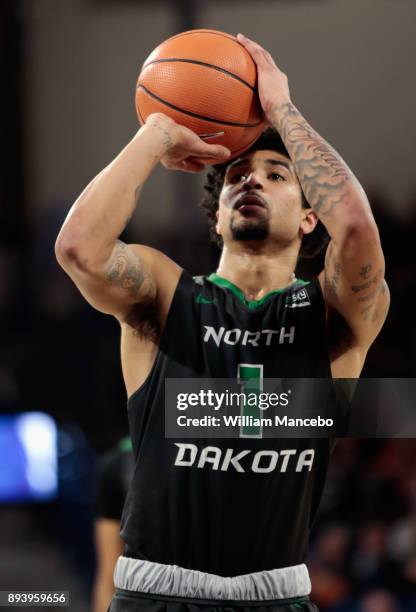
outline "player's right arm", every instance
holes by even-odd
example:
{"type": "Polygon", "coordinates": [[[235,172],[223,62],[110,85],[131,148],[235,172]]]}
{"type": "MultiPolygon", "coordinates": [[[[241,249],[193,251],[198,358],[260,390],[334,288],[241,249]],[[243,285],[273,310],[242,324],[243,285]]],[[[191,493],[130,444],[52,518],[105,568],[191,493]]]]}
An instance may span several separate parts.
{"type": "Polygon", "coordinates": [[[121,152],[87,187],[73,205],[57,238],[55,250],[58,261],[72,279],[89,303],[102,312],[114,315],[121,321],[126,320],[133,306],[143,301],[155,300],[162,291],[170,291],[172,285],[176,285],[180,270],[170,259],[154,249],[141,245],[126,245],[118,240],[129,221],[136,207],[142,187],[156,165],[161,161],[166,168],[196,172],[202,170],[204,166],[195,160],[199,157],[212,157],[212,163],[220,163],[229,156],[228,150],[218,145],[207,144],[189,129],[179,125],[164,115],[158,113],[150,116],[131,141],[121,152]]]}

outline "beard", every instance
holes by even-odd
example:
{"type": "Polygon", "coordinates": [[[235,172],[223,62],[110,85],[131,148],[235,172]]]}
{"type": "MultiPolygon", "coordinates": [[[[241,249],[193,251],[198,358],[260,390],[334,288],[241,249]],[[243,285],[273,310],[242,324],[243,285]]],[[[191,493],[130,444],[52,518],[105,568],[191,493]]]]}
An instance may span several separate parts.
{"type": "Polygon", "coordinates": [[[267,218],[252,220],[246,220],[240,225],[236,224],[234,219],[232,218],[230,222],[230,231],[234,240],[239,241],[261,241],[268,238],[270,232],[269,221],[267,218]]]}

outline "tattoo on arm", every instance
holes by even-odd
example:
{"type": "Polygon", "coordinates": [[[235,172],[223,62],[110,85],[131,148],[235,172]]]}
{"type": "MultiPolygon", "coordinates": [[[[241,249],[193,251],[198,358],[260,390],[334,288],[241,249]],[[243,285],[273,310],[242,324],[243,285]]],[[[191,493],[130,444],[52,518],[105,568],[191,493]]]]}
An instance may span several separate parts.
{"type": "Polygon", "coordinates": [[[276,108],[277,114],[276,126],[289,152],[306,198],[309,204],[318,214],[325,215],[331,213],[351,192],[351,187],[360,188],[353,174],[344,161],[330,145],[312,129],[293,104],[289,102],[276,108]]]}
{"type": "MultiPolygon", "coordinates": [[[[364,283],[351,286],[352,291],[357,295],[355,300],[365,306],[360,310],[363,320],[368,321],[371,317],[371,322],[375,322],[379,316],[379,312],[377,306],[378,302],[377,298],[380,293],[384,293],[386,289],[386,285],[383,276],[383,271],[381,268],[374,276],[364,283]],[[370,292],[360,296],[360,293],[371,288],[370,292]]],[[[366,278],[369,274],[372,266],[369,264],[361,268],[360,276],[364,276],[363,271],[365,271],[366,278]]]]}
{"type": "Polygon", "coordinates": [[[325,293],[328,297],[337,298],[337,294],[339,282],[341,278],[342,268],[340,262],[336,260],[334,256],[333,245],[334,244],[330,243],[327,250],[325,262],[324,285],[325,293]]]}
{"type": "Polygon", "coordinates": [[[360,275],[363,279],[367,280],[369,277],[370,273],[372,269],[372,265],[371,264],[367,264],[363,266],[360,271],[360,275]]]}
{"type": "Polygon", "coordinates": [[[163,136],[163,143],[161,144],[167,148],[169,148],[173,143],[171,135],[163,126],[157,125],[156,127],[160,130],[163,136]]]}
{"type": "Polygon", "coordinates": [[[374,276],[365,282],[361,284],[351,286],[351,290],[355,293],[359,293],[363,291],[372,287],[372,285],[377,285],[379,281],[379,280],[383,273],[383,269],[380,269],[375,276],[374,276]]]}
{"type": "Polygon", "coordinates": [[[106,277],[108,281],[121,287],[127,291],[133,298],[137,298],[144,282],[145,278],[140,259],[137,254],[133,255],[127,248],[127,244],[117,240],[117,246],[114,254],[106,277]]]}
{"type": "MultiPolygon", "coordinates": [[[[359,313],[364,321],[368,321],[375,322],[378,318],[380,313],[379,308],[378,295],[386,293],[386,285],[382,268],[381,267],[375,275],[369,276],[374,267],[368,263],[360,268],[359,275],[365,279],[365,282],[355,285],[350,285],[351,290],[355,296],[355,300],[360,306],[359,313]]],[[[324,287],[327,298],[338,300],[338,290],[342,275],[342,264],[335,258],[331,243],[328,248],[325,265],[324,287]]]]}
{"type": "Polygon", "coordinates": [[[132,251],[126,244],[118,239],[106,276],[106,280],[122,288],[133,299],[124,315],[123,321],[129,325],[142,338],[156,343],[160,336],[160,324],[156,286],[150,272],[137,253],[132,251]]]}
{"type": "Polygon", "coordinates": [[[378,287],[375,289],[370,293],[364,296],[358,297],[357,296],[357,301],[360,302],[368,302],[369,300],[373,300],[379,291],[380,289],[380,287],[378,287]]]}
{"type": "Polygon", "coordinates": [[[331,296],[336,299],[337,295],[338,287],[341,276],[341,270],[342,270],[340,262],[334,262],[333,269],[333,274],[330,279],[326,273],[325,276],[325,288],[327,295],[331,296]]]}

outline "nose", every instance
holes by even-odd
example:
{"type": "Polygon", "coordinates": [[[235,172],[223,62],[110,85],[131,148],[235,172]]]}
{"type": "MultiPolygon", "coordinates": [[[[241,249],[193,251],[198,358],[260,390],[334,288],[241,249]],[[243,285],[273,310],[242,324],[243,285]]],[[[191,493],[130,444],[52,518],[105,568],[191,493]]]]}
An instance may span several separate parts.
{"type": "Polygon", "coordinates": [[[247,177],[243,184],[243,190],[245,191],[249,191],[255,189],[260,189],[264,188],[256,173],[255,172],[251,172],[247,177]]]}

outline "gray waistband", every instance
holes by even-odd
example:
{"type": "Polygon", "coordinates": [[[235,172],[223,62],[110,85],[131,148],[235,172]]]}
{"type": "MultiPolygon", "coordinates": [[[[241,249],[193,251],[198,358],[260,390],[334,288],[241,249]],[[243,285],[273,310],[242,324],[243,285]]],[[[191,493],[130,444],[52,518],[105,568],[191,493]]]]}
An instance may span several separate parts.
{"type": "Polygon", "coordinates": [[[310,595],[311,585],[307,568],[305,564],[232,577],[225,577],[184,568],[174,565],[167,565],[120,556],[117,562],[114,573],[114,582],[116,588],[147,593],[188,598],[219,600],[250,601],[259,601],[285,599],[310,595]]]}

